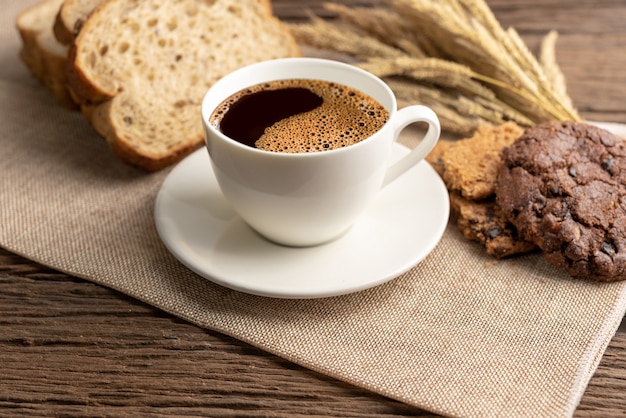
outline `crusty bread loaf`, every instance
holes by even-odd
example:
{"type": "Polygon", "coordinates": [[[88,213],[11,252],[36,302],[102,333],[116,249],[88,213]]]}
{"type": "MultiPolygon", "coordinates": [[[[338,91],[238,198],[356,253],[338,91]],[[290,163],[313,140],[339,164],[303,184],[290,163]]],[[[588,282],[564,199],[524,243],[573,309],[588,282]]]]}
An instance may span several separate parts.
{"type": "Polygon", "coordinates": [[[59,42],[65,45],[71,44],[80,30],[85,20],[103,0],[66,0],[62,2],[54,20],[53,31],[56,38],[59,42]]]}
{"type": "Polygon", "coordinates": [[[286,28],[271,13],[271,6],[268,0],[104,0],[87,19],[71,47],[68,62],[69,85],[77,99],[89,109],[89,117],[95,129],[105,137],[113,149],[124,161],[148,170],[158,170],[179,160],[203,144],[203,132],[200,117],[200,103],[207,89],[222,76],[242,66],[262,60],[299,55],[296,43],[286,28]]]}
{"type": "Polygon", "coordinates": [[[52,23],[63,0],[43,0],[35,5],[23,11],[16,19],[16,26],[22,39],[22,47],[20,51],[20,57],[30,71],[54,96],[60,103],[69,108],[76,109],[77,105],[70,95],[67,88],[67,79],[65,71],[65,65],[68,52],[68,47],[59,43],[54,36],[52,30],[52,23]]]}

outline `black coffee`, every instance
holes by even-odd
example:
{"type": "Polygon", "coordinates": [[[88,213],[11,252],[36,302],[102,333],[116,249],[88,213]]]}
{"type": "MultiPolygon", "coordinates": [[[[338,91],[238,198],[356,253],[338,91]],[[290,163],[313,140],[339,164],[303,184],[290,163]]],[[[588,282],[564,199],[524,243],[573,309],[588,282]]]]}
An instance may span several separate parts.
{"type": "Polygon", "coordinates": [[[370,136],[377,131],[387,122],[389,115],[386,109],[374,99],[359,91],[340,84],[317,80],[299,79],[289,79],[260,84],[241,91],[231,96],[218,106],[211,116],[210,123],[226,135],[246,145],[270,151],[294,153],[321,151],[344,147],[358,142],[370,136]]]}

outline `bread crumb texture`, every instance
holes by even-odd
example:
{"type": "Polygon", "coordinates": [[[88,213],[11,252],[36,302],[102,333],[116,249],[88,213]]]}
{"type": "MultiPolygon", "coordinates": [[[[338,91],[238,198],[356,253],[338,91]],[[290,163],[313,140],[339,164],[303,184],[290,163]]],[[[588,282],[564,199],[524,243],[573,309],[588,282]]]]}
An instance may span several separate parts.
{"type": "Polygon", "coordinates": [[[97,129],[126,161],[150,170],[159,169],[178,160],[202,144],[203,136],[199,110],[202,99],[208,88],[221,77],[238,68],[251,63],[269,59],[299,55],[297,47],[288,31],[270,12],[268,5],[258,0],[173,0],[165,2],[158,0],[110,0],[103,3],[85,23],[74,45],[71,67],[70,87],[82,103],[113,101],[106,107],[106,112],[94,112],[92,122],[97,129]]]}

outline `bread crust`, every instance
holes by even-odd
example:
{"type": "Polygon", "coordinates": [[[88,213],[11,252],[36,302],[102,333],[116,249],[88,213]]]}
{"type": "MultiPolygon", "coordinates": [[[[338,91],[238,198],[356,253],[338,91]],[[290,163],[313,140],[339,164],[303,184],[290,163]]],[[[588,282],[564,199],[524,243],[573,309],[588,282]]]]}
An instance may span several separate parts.
{"type": "Polygon", "coordinates": [[[54,20],[53,25],[53,32],[57,40],[61,43],[65,45],[69,45],[73,41],[74,37],[74,32],[68,29],[63,18],[63,4],[57,13],[54,20]]]}
{"type": "Polygon", "coordinates": [[[85,20],[103,0],[64,0],[59,9],[55,17],[53,25],[53,32],[57,40],[64,45],[70,45],[74,40],[76,36],[79,32],[85,20]]]}
{"type": "MultiPolygon", "coordinates": [[[[72,94],[81,105],[84,113],[98,132],[104,136],[115,153],[126,162],[149,171],[159,170],[176,162],[204,144],[199,108],[202,96],[214,81],[234,69],[260,60],[300,55],[298,46],[285,25],[272,15],[271,2],[267,0],[190,0],[182,4],[198,7],[197,13],[202,13],[202,29],[207,31],[206,37],[211,39],[210,47],[195,46],[188,48],[196,61],[192,70],[206,62],[213,62],[214,66],[206,66],[206,74],[201,77],[187,73],[183,77],[176,67],[176,63],[165,61],[176,54],[165,40],[158,39],[158,44],[143,49],[123,40],[130,28],[112,18],[122,8],[128,22],[136,22],[141,19],[136,39],[144,39],[153,34],[167,32],[166,19],[176,15],[177,9],[172,4],[158,2],[155,6],[164,8],[160,15],[145,17],[150,7],[144,6],[149,0],[104,0],[87,18],[69,50],[66,73],[72,94]],[[164,135],[165,146],[153,135],[162,128],[156,123],[168,121],[165,125],[178,126],[180,121],[171,117],[172,109],[183,108],[193,107],[193,128],[187,110],[181,109],[180,138],[174,139],[176,131],[167,131],[164,135]],[[229,35],[234,29],[228,27],[225,34],[216,33],[208,34],[214,27],[219,28],[225,26],[210,14],[213,4],[218,4],[221,13],[228,9],[231,26],[236,25],[237,32],[229,35]],[[137,69],[121,58],[119,66],[112,66],[106,60],[117,58],[120,49],[128,49],[136,61],[150,61],[149,68],[158,70],[137,69]],[[184,97],[176,96],[180,91],[170,89],[175,84],[179,90],[186,90],[190,84],[195,86],[193,92],[184,97]],[[156,100],[151,111],[141,100],[156,100]],[[249,26],[245,19],[253,19],[258,28],[249,26]],[[156,27],[151,34],[144,28],[151,25],[156,27]],[[160,97],[171,94],[171,100],[160,97]],[[211,55],[220,55],[221,62],[211,55]],[[157,81],[145,81],[153,76],[157,81]],[[137,85],[142,86],[140,91],[135,91],[137,85]]],[[[176,34],[176,41],[183,43],[190,37],[204,36],[204,32],[181,29],[176,34]]],[[[185,53],[178,53],[182,65],[191,65],[184,62],[185,53]]]]}
{"type": "Polygon", "coordinates": [[[65,65],[67,54],[67,47],[57,42],[48,23],[55,16],[55,11],[63,0],[43,0],[20,13],[16,19],[16,27],[22,39],[22,46],[19,56],[34,77],[42,83],[62,105],[70,109],[77,109],[78,105],[71,95],[67,88],[67,79],[65,71],[65,65]]]}

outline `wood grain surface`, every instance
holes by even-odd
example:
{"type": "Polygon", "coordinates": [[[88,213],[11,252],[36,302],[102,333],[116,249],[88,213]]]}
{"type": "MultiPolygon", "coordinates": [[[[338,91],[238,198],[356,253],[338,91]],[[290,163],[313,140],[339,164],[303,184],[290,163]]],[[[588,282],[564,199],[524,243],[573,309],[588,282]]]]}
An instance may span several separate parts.
{"type": "MultiPolygon", "coordinates": [[[[0,416],[181,416],[341,416],[352,417],[431,416],[425,412],[351,386],[300,367],[229,337],[199,328],[114,291],[52,270],[0,249],[0,416]]],[[[490,5],[504,26],[515,26],[532,49],[549,29],[558,29],[557,58],[567,78],[570,94],[582,115],[593,120],[626,122],[626,0],[587,0],[572,2],[561,0],[490,0],[490,5]]],[[[626,331],[621,329],[612,340],[575,413],[576,417],[626,417],[626,331]]],[[[321,7],[323,1],[274,0],[274,13],[286,20],[304,20],[309,10],[332,19],[321,7]]],[[[342,0],[344,4],[377,7],[383,0],[342,0]]]]}

